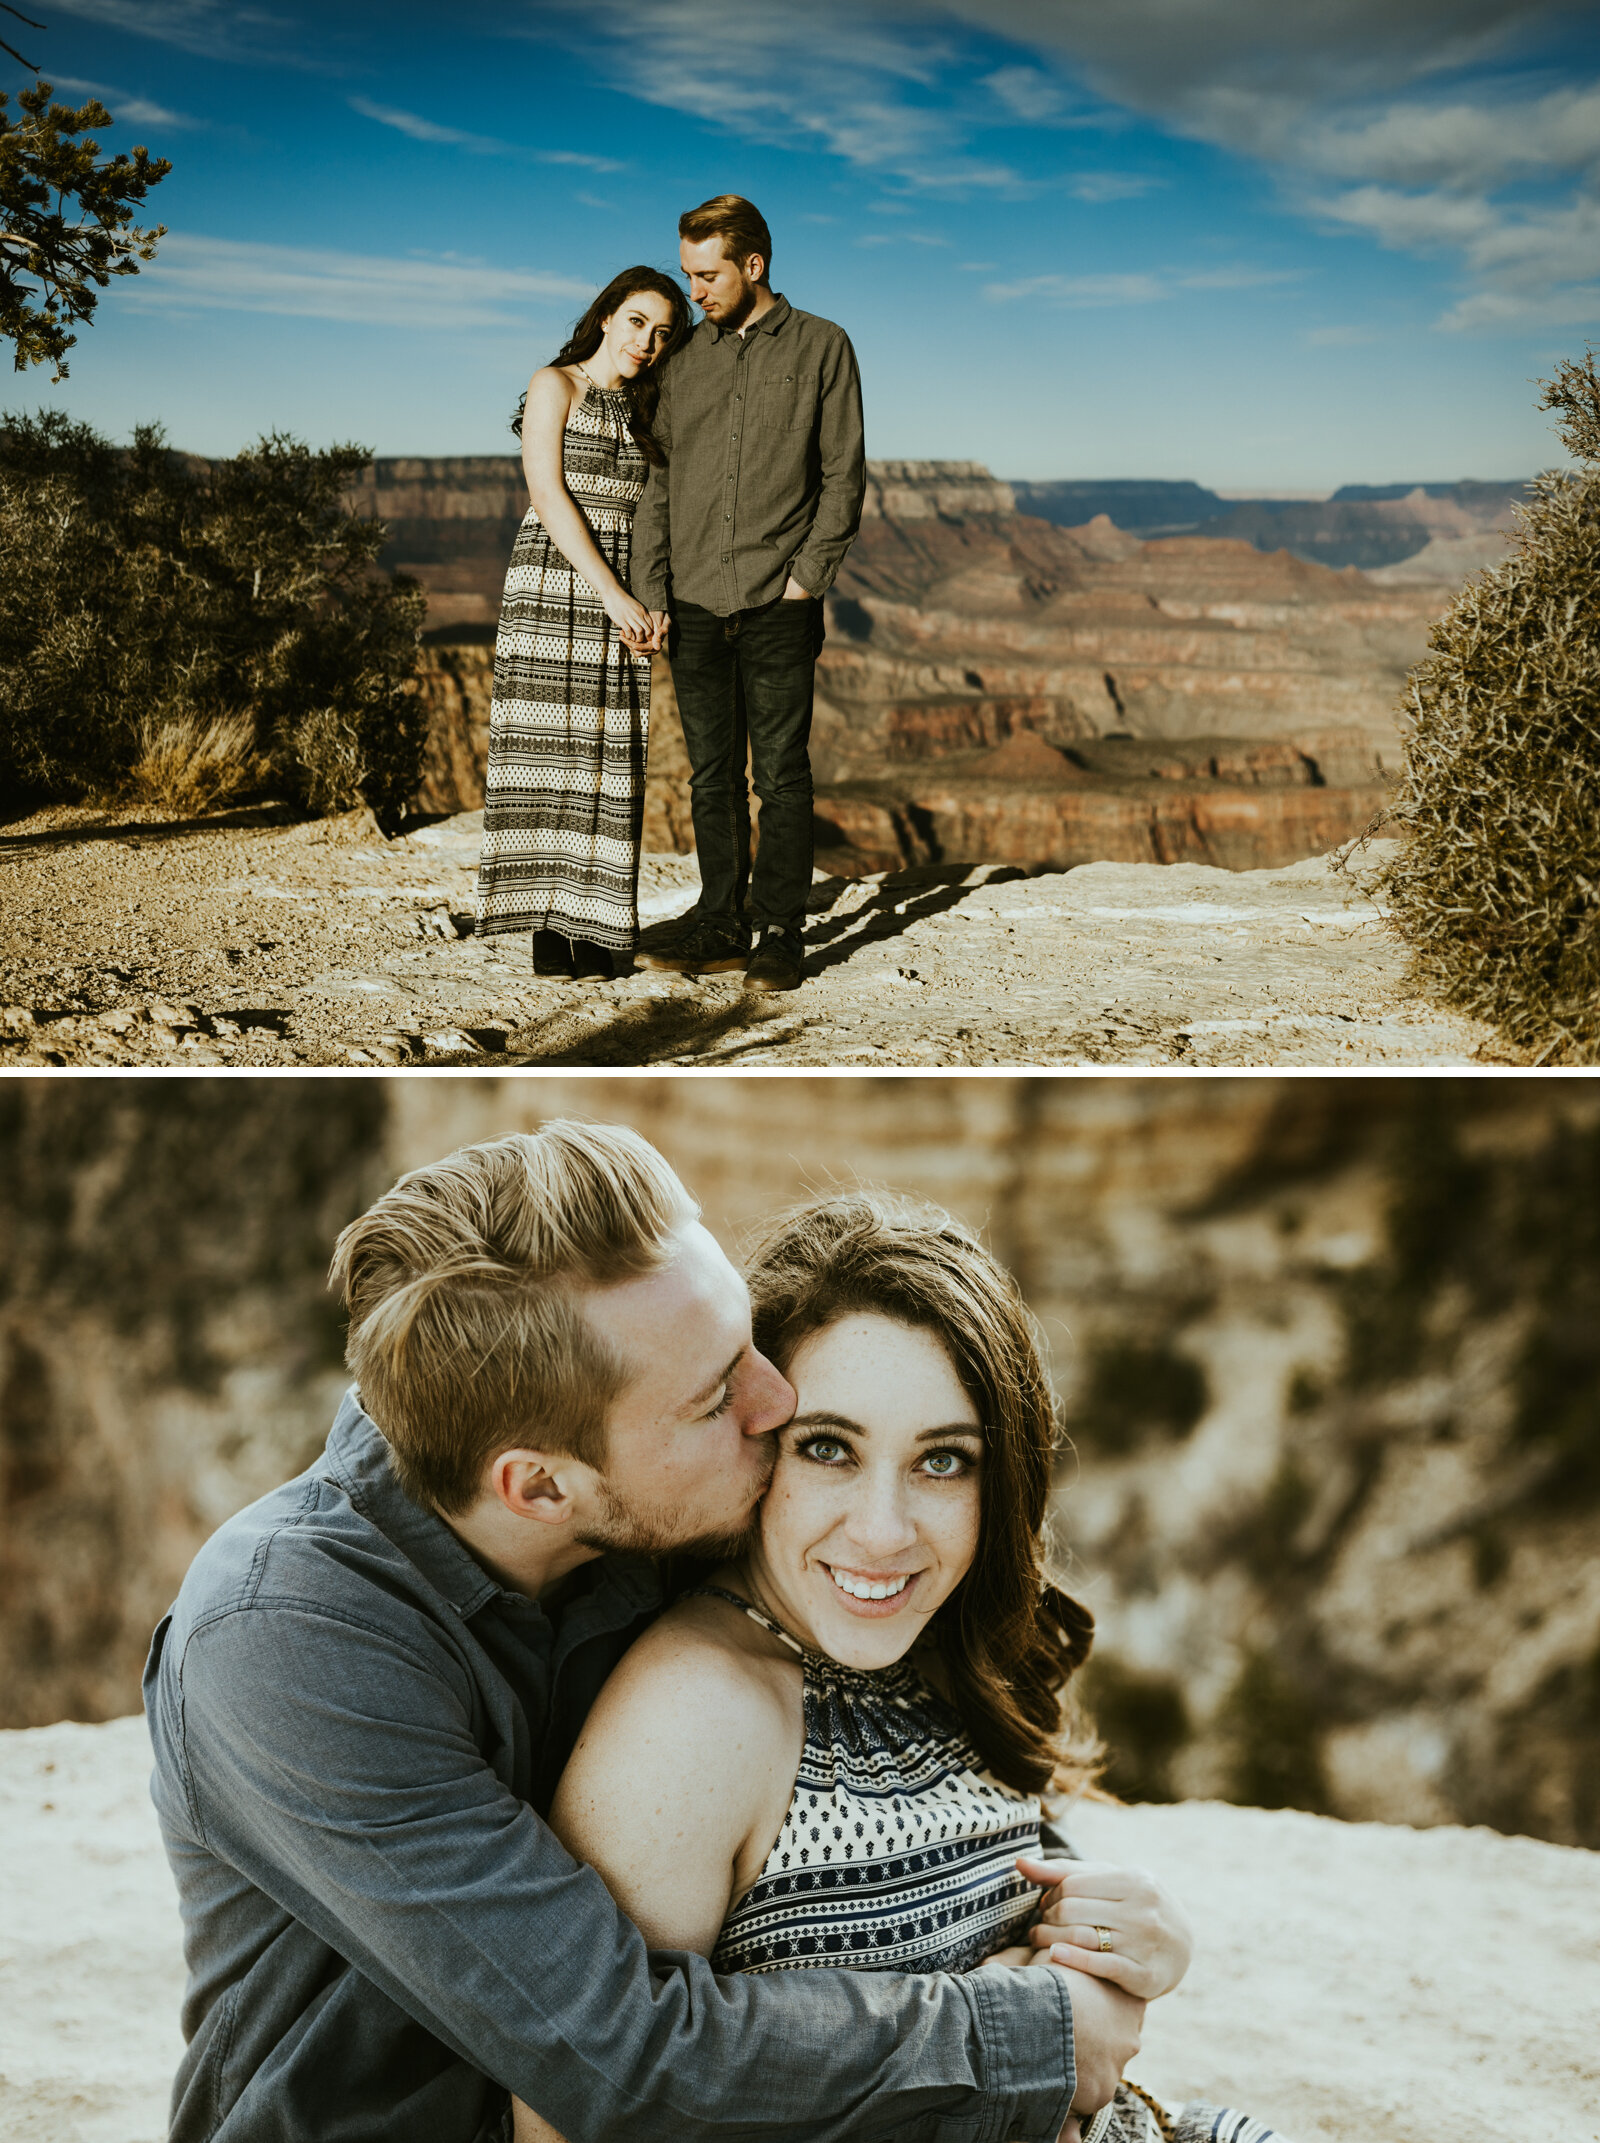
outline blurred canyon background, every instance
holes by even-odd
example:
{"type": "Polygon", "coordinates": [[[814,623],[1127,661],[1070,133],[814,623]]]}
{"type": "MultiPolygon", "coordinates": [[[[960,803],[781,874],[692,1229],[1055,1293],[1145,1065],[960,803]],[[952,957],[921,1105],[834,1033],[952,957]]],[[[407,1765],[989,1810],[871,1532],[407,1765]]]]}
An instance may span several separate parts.
{"type": "Polygon", "coordinates": [[[1588,1083],[1373,1079],[588,1079],[8,1080],[0,1097],[0,1726],[103,1719],[136,1710],[143,1648],[198,1545],[230,1512],[311,1460],[344,1385],[341,1323],[322,1285],[334,1233],[405,1167],[563,1111],[634,1123],[679,1166],[727,1246],[797,1193],[857,1175],[934,1197],[982,1228],[1019,1277],[1048,1337],[1068,1431],[1054,1510],[1058,1568],[1100,1621],[1087,1695],[1114,1756],[1110,1782],[1126,1799],[1217,1798],[1415,1824],[1480,1823],[1561,1842],[1600,1846],[1600,1097],[1588,1083]]]}
{"type": "MultiPolygon", "coordinates": [[[[1061,869],[1096,860],[1271,867],[1323,852],[1357,835],[1381,807],[1401,755],[1397,719],[1407,673],[1466,573],[1505,555],[1522,482],[1347,487],[1328,498],[1227,499],[1192,482],[1001,482],[975,462],[872,461],[862,529],[828,598],[813,742],[819,865],[841,876],[921,864],[1000,862],[1061,869]]],[[[384,567],[416,577],[428,596],[428,627],[418,682],[431,714],[421,811],[456,814],[482,805],[494,639],[503,575],[527,496],[517,459],[377,459],[356,488],[354,504],[388,523],[384,567]]],[[[656,661],[645,846],[684,854],[692,848],[685,760],[666,662],[656,661]]]]}

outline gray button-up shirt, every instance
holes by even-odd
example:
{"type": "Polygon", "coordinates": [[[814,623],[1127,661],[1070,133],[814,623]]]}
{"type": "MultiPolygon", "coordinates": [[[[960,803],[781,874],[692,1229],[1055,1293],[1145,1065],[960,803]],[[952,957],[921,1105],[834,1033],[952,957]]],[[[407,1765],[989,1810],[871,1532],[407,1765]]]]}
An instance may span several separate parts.
{"type": "Polygon", "coordinates": [[[583,2143],[830,2143],[892,2136],[899,2143],[1054,2143],[1074,2090],[1070,2003],[1057,1973],[1035,1970],[920,1977],[828,1970],[718,1978],[699,1955],[649,1952],[593,1870],[572,1860],[540,1816],[603,1679],[662,1603],[653,1564],[609,1557],[581,1567],[549,1609],[496,1583],[446,1525],[398,1487],[384,1439],[350,1393],[317,1464],[231,1520],[202,1550],[153,1642],[144,1689],[156,1757],[153,1795],[179,1890],[189,1971],[172,2143],[483,2143],[498,2135],[510,2089],[583,2143]]]}
{"type": "Polygon", "coordinates": [[[864,490],[864,441],[859,376],[850,340],[835,324],[793,308],[781,297],[742,336],[703,319],[664,372],[655,433],[668,457],[666,467],[653,466],[635,515],[631,590],[650,610],[669,610],[675,597],[723,616],[779,599],[791,572],[814,598],[826,594],[859,527],[864,490]]]}

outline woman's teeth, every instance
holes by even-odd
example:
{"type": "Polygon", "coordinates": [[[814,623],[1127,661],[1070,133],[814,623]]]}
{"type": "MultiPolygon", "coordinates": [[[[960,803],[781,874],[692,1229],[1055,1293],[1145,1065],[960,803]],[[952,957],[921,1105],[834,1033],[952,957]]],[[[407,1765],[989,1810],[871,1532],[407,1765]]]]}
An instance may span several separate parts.
{"type": "Polygon", "coordinates": [[[895,1596],[909,1583],[909,1576],[905,1575],[885,1580],[869,1580],[845,1574],[833,1568],[830,1574],[836,1586],[851,1596],[862,1600],[879,1600],[895,1596]]]}

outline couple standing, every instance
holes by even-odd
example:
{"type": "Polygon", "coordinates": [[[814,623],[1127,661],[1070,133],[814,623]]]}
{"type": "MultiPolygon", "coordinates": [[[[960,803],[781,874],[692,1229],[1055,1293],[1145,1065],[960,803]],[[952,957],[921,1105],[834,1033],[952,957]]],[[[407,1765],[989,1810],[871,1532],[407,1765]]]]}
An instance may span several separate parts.
{"type": "Polygon", "coordinates": [[[228,1522],[201,1552],[153,1642],[145,1683],[159,1817],[182,1903],[189,1977],[171,2143],[710,2143],[759,2135],[771,2142],[1270,2143],[1259,2123],[1213,2104],[1162,2112],[1120,2074],[1137,2047],[1144,2004],[1177,1984],[1190,1952],[1182,1911],[1138,1871],[1045,1856],[1040,1794],[1091,1775],[1061,1708],[1093,1623],[1045,1577],[1042,1540],[1056,1423],[1034,1329],[1015,1283],[976,1238],[937,1211],[855,1190],[780,1219],[743,1276],[729,1264],[667,1162],[631,1130],[563,1121],[464,1150],[404,1177],[342,1235],[335,1259],[357,1378],[318,1462],[228,1522]]]}
{"type": "Polygon", "coordinates": [[[533,375],[517,420],[532,505],[516,538],[497,635],[477,925],[479,935],[531,928],[536,974],[607,977],[634,959],[652,650],[669,652],[689,765],[701,895],[667,945],[642,956],[642,964],[691,973],[745,971],[747,987],[791,991],[802,982],[802,932],[812,867],[812,785],[808,751],[815,659],[823,640],[822,600],[859,525],[865,475],[861,401],[854,351],[838,326],[797,310],[770,288],[771,234],[753,203],[725,194],[680,217],[681,263],[704,319],[693,329],[679,284],[648,266],[625,270],[598,295],[553,363],[533,375]],[[747,744],[762,816],[753,871],[745,769],[747,744]]]}

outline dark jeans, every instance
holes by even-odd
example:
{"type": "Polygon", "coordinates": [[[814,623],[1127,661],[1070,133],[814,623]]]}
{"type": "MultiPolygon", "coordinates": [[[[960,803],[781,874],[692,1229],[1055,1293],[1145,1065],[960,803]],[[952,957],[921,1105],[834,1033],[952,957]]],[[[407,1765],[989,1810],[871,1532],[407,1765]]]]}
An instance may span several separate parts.
{"type": "Polygon", "coordinates": [[[824,640],[823,605],[819,600],[782,599],[723,617],[688,602],[676,603],[669,655],[691,774],[691,805],[702,885],[697,914],[742,933],[747,891],[750,924],[801,931],[811,882],[813,847],[813,792],[808,746],[813,704],[814,662],[824,640]],[[761,806],[758,850],[751,870],[749,802],[745,774],[747,740],[753,784],[761,806]]]}

